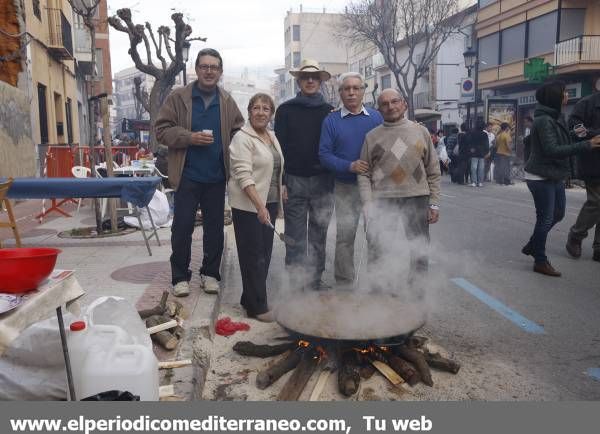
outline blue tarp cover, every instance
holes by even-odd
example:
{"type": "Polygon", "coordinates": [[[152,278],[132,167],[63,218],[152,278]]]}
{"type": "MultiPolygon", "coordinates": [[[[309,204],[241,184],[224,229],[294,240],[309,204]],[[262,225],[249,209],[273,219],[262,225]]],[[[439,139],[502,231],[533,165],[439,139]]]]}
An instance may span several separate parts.
{"type": "MultiPolygon", "coordinates": [[[[120,198],[139,207],[144,207],[148,205],[152,198],[155,190],[161,181],[161,177],[115,177],[111,178],[15,178],[7,196],[13,199],[36,199],[59,198],[120,198]]],[[[7,178],[0,178],[0,182],[6,182],[7,178]]]]}

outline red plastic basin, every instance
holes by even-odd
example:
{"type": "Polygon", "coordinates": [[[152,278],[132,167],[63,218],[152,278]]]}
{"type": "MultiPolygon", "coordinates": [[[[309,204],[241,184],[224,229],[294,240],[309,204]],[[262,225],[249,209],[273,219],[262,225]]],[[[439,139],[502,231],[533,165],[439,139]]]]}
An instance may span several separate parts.
{"type": "Polygon", "coordinates": [[[62,250],[49,248],[16,248],[12,249],[0,249],[0,292],[11,293],[22,293],[27,291],[36,289],[52,272],[56,264],[57,256],[62,250]]]}

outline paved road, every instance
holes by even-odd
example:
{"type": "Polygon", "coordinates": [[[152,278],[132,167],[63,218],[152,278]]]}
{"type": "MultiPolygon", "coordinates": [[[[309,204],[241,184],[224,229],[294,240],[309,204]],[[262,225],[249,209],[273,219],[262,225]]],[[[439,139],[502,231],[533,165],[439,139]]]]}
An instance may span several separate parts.
{"type": "MultiPolygon", "coordinates": [[[[548,243],[548,255],[555,267],[564,273],[562,278],[552,278],[532,272],[533,261],[519,252],[531,233],[535,218],[535,212],[530,194],[524,183],[509,187],[486,184],[483,189],[452,185],[444,177],[441,222],[432,227],[432,275],[428,297],[431,313],[424,333],[430,336],[432,341],[451,353],[464,364],[460,380],[443,380],[440,388],[418,394],[418,399],[549,400],[600,400],[600,383],[598,371],[600,367],[600,264],[591,260],[591,240],[584,241],[584,257],[576,261],[567,257],[564,247],[567,232],[585,199],[585,192],[581,189],[567,191],[567,216],[551,233],[548,243]]],[[[286,286],[283,268],[284,248],[276,239],[269,282],[273,300],[286,286]]],[[[232,258],[227,287],[238,290],[227,292],[224,302],[237,303],[239,298],[239,271],[236,258],[232,258]]],[[[333,282],[332,263],[335,231],[333,221],[329,233],[327,280],[333,282]]],[[[356,246],[359,251],[362,239],[358,236],[356,246]]]]}

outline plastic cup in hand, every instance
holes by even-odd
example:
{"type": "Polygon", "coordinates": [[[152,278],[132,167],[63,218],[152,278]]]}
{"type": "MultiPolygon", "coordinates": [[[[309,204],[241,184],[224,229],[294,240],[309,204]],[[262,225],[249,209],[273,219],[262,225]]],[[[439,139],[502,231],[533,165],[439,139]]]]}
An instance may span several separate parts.
{"type": "Polygon", "coordinates": [[[213,130],[208,129],[204,129],[203,131],[202,129],[202,133],[207,134],[211,136],[213,136],[213,130]]]}
{"type": "Polygon", "coordinates": [[[574,126],[573,130],[577,136],[578,137],[582,138],[586,137],[587,133],[587,129],[585,128],[584,124],[581,123],[574,126]]]}

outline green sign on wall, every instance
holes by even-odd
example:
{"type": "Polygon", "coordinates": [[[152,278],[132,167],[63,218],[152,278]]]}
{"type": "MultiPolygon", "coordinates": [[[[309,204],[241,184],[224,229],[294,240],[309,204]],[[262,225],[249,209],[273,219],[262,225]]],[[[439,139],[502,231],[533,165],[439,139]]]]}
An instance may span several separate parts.
{"type": "Polygon", "coordinates": [[[533,83],[543,83],[549,76],[554,75],[554,67],[550,64],[545,62],[544,58],[533,58],[526,62],[525,61],[524,70],[524,75],[528,82],[533,83]]]}

